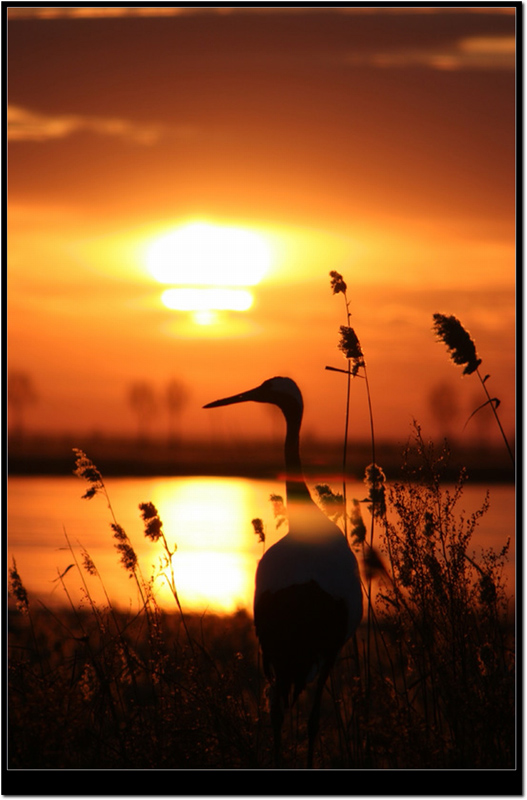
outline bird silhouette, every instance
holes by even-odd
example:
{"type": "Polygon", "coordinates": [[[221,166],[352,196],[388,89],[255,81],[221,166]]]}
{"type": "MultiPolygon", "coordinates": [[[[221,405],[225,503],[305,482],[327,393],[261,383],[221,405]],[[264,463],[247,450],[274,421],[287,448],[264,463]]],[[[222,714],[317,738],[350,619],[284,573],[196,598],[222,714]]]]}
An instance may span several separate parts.
{"type": "Polygon", "coordinates": [[[362,593],[357,561],[339,527],[326,516],[312,499],[303,475],[300,457],[299,436],[303,413],[303,399],[298,386],[291,378],[275,377],[250,390],[207,404],[204,409],[250,401],[274,404],[280,408],[286,420],[285,454],[288,533],[265,552],[257,567],[254,600],[254,623],[262,652],[264,672],[271,685],[270,708],[273,731],[276,767],[280,767],[282,762],[281,734],[285,710],[294,704],[306,686],[318,675],[308,725],[308,769],[313,767],[314,744],[319,725],[321,699],[325,683],[341,648],[356,630],[362,617],[362,593]]]}

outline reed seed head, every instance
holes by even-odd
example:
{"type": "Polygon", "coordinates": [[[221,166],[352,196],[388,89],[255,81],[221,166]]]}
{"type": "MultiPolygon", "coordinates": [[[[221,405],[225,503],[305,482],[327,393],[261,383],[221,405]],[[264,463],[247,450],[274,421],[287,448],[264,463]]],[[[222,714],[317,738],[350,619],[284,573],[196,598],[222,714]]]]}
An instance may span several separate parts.
{"type": "Polygon", "coordinates": [[[340,325],[340,339],[338,347],[343,353],[345,358],[353,362],[352,375],[356,376],[360,367],[365,367],[364,357],[358,337],[353,328],[348,326],[340,325]]]}
{"type": "Polygon", "coordinates": [[[353,541],[357,544],[362,544],[365,540],[367,532],[362,515],[359,501],[353,498],[351,505],[350,518],[351,526],[350,535],[353,541]]]}
{"type": "Polygon", "coordinates": [[[341,274],[334,270],[330,272],[331,283],[330,283],[333,294],[341,293],[345,294],[347,290],[347,286],[341,274]]]}
{"type": "Polygon", "coordinates": [[[344,513],[344,499],[342,493],[334,492],[328,484],[319,484],[315,486],[320,502],[325,513],[333,519],[342,517],[344,513]]]}
{"type": "Polygon", "coordinates": [[[76,458],[74,474],[78,477],[86,480],[91,485],[82,497],[82,499],[90,499],[100,492],[104,490],[104,486],[101,474],[95,465],[86,455],[83,451],[77,448],[73,448],[76,458]]]}
{"type": "Polygon", "coordinates": [[[287,520],[287,510],[285,505],[283,501],[283,497],[280,495],[272,493],[269,498],[271,502],[273,509],[273,513],[275,520],[275,525],[276,529],[280,528],[287,520]]]}
{"type": "Polygon", "coordinates": [[[283,500],[283,497],[280,495],[272,493],[269,498],[273,508],[273,514],[275,518],[283,519],[287,519],[287,510],[283,500]]]}
{"type": "Polygon", "coordinates": [[[110,523],[110,526],[114,532],[114,538],[120,541],[127,541],[128,539],[127,535],[122,526],[117,523],[110,523]]]}
{"type": "Polygon", "coordinates": [[[475,345],[469,334],[463,327],[457,318],[453,315],[447,316],[436,312],[433,316],[434,320],[433,328],[439,340],[444,342],[450,352],[451,358],[454,363],[460,365],[466,365],[463,374],[470,374],[476,371],[481,362],[477,355],[475,345]]]}
{"type": "Polygon", "coordinates": [[[9,569],[10,585],[11,594],[16,598],[16,608],[23,613],[28,613],[29,601],[26,589],[23,585],[21,578],[18,572],[15,559],[13,557],[13,566],[9,569]]]}
{"type": "Polygon", "coordinates": [[[120,554],[122,564],[129,573],[131,578],[137,566],[137,557],[132,547],[129,542],[116,544],[115,546],[120,554]]]}
{"type": "Polygon", "coordinates": [[[259,536],[258,537],[258,541],[265,544],[265,534],[263,522],[262,518],[256,518],[251,521],[251,523],[253,526],[255,535],[259,536]]]}
{"type": "Polygon", "coordinates": [[[89,554],[85,550],[82,553],[83,562],[83,566],[87,573],[93,576],[97,575],[97,570],[95,565],[89,554]]]}
{"type": "Polygon", "coordinates": [[[384,518],[386,514],[386,478],[382,469],[377,465],[373,463],[366,467],[364,481],[368,489],[368,496],[371,503],[369,507],[370,512],[379,518],[384,518]]]}
{"type": "Polygon", "coordinates": [[[110,523],[110,527],[112,528],[114,537],[118,542],[115,546],[120,554],[122,563],[127,571],[131,573],[130,577],[134,574],[137,566],[138,559],[125,531],[119,523],[110,523]]]}
{"type": "Polygon", "coordinates": [[[145,524],[145,536],[154,542],[158,541],[162,534],[162,527],[163,523],[159,517],[158,511],[153,503],[149,502],[139,504],[142,518],[145,524]]]}

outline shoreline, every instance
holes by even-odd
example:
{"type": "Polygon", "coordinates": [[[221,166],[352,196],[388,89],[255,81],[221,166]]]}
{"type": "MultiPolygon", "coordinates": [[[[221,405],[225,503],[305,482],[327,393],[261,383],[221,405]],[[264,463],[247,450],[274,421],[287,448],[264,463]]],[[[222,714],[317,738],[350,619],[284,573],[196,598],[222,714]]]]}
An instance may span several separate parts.
{"type": "MultiPolygon", "coordinates": [[[[75,468],[74,448],[82,449],[96,465],[104,477],[200,476],[237,477],[257,479],[281,479],[283,475],[283,445],[281,441],[241,441],[230,443],[219,442],[214,445],[200,441],[175,441],[171,443],[155,441],[143,441],[66,435],[53,438],[35,437],[9,442],[7,456],[7,473],[9,477],[64,476],[72,475],[75,468]]],[[[515,475],[507,453],[503,447],[465,447],[449,442],[450,451],[444,470],[444,480],[450,482],[456,480],[462,467],[466,468],[469,481],[480,483],[501,483],[514,485],[515,475]]],[[[308,439],[303,444],[302,453],[305,479],[324,479],[342,480],[342,444],[308,439]]],[[[389,480],[401,480],[405,478],[402,467],[407,442],[385,441],[376,443],[376,460],[389,480]]],[[[346,468],[347,480],[363,481],[365,468],[372,462],[370,442],[349,441],[346,468]]],[[[435,443],[436,455],[440,454],[443,443],[435,443]]]]}

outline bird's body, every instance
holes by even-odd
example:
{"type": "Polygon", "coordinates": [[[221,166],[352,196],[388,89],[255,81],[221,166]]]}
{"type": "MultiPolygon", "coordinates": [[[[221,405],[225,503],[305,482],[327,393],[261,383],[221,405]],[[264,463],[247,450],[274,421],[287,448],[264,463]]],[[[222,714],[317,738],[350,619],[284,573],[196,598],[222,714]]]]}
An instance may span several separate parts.
{"type": "Polygon", "coordinates": [[[314,703],[309,722],[308,766],[312,766],[314,739],[317,731],[321,697],[324,685],[341,647],[354,633],[362,617],[362,594],[357,562],[340,528],[327,517],[313,501],[303,478],[299,453],[299,434],[303,409],[302,397],[295,383],[289,378],[272,378],[255,389],[211,403],[206,408],[248,401],[273,403],[281,408],[286,420],[285,452],[287,508],[289,532],[264,554],[257,567],[254,604],[255,629],[262,649],[264,672],[272,684],[271,715],[274,729],[277,761],[280,762],[280,734],[285,708],[294,703],[305,686],[318,674],[314,703]]]}

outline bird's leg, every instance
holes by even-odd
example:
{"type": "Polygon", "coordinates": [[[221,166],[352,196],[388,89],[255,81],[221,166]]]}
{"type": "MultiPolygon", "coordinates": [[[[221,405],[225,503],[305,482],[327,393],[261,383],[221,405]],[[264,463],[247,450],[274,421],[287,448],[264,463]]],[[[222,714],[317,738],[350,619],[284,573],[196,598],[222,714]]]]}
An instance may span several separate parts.
{"type": "Polygon", "coordinates": [[[319,726],[320,714],[320,708],[323,689],[331,669],[331,663],[324,665],[321,669],[318,678],[314,698],[313,705],[308,723],[308,756],[307,765],[308,769],[313,769],[314,745],[319,726]]]}
{"type": "Polygon", "coordinates": [[[282,766],[282,751],[281,734],[284,716],[280,694],[277,690],[277,687],[273,687],[271,698],[270,714],[273,731],[274,745],[275,767],[280,769],[282,766]]]}

